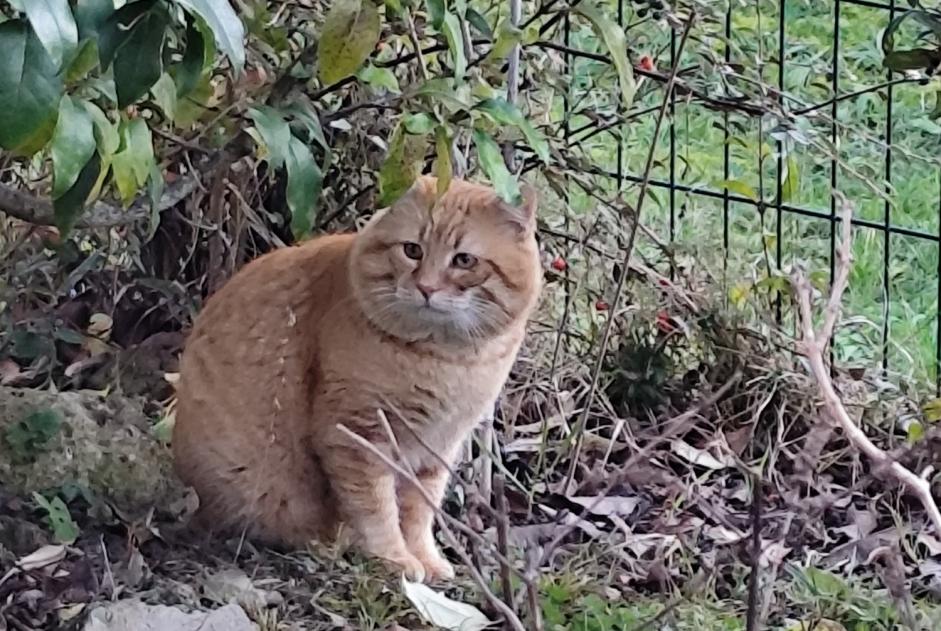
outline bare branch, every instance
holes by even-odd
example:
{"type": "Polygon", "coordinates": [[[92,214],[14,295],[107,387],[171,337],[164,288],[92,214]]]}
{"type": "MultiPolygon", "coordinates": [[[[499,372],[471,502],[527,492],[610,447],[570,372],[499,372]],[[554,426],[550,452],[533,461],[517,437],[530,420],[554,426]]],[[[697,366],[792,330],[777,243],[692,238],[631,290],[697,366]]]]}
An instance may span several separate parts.
{"type": "Polygon", "coordinates": [[[838,261],[832,286],[824,311],[824,322],[819,330],[814,330],[812,301],[813,289],[805,274],[797,273],[793,281],[801,319],[801,350],[808,360],[811,372],[818,384],[819,391],[827,414],[841,429],[852,445],[873,461],[876,466],[883,469],[920,501],[935,529],[936,533],[941,534],[941,513],[932,495],[929,482],[905,467],[872,442],[863,430],[852,419],[835,389],[829,367],[825,359],[836,323],[840,314],[843,295],[847,287],[852,260],[852,207],[845,198],[836,193],[842,206],[842,230],[838,261]]]}
{"type": "MultiPolygon", "coordinates": [[[[170,209],[193,193],[198,188],[201,175],[213,169],[223,162],[238,159],[251,151],[245,140],[251,140],[246,134],[239,134],[226,147],[217,151],[197,165],[196,170],[184,176],[167,186],[156,206],[157,213],[170,209]]],[[[152,213],[150,197],[142,194],[126,209],[101,201],[94,202],[80,217],[76,225],[77,228],[100,229],[132,224],[150,217],[152,213]]],[[[0,184],[0,212],[29,223],[39,225],[55,225],[54,211],[52,202],[6,184],[0,184]]]]}

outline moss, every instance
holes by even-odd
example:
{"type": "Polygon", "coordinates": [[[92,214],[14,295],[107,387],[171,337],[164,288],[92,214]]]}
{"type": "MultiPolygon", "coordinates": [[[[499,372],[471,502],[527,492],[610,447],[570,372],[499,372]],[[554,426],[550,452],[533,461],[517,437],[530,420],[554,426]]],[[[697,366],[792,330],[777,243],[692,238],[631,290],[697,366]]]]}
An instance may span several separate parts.
{"type": "Polygon", "coordinates": [[[150,422],[138,401],[114,395],[104,398],[95,393],[83,392],[55,393],[24,389],[0,388],[0,434],[36,411],[53,410],[61,417],[61,425],[56,434],[25,459],[18,457],[4,444],[0,449],[0,479],[6,491],[15,494],[26,494],[72,484],[82,486],[110,500],[123,509],[133,511],[161,505],[181,492],[182,486],[173,475],[169,450],[151,437],[150,422]]]}

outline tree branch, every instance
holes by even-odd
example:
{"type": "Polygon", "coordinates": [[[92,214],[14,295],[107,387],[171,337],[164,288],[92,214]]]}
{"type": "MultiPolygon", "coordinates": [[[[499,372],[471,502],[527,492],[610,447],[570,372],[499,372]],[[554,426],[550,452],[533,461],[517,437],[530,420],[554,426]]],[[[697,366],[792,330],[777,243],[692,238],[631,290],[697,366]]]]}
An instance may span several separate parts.
{"type": "MultiPolygon", "coordinates": [[[[222,149],[216,151],[197,164],[196,170],[182,177],[177,181],[167,186],[157,204],[157,211],[162,212],[174,206],[196,190],[201,176],[223,162],[236,160],[251,152],[251,139],[245,134],[239,134],[222,149]]],[[[133,223],[151,217],[151,201],[147,195],[141,195],[126,209],[101,201],[94,202],[81,216],[76,224],[76,228],[95,229],[109,228],[133,223]]],[[[37,225],[55,225],[54,209],[51,201],[18,189],[8,184],[0,184],[0,213],[37,225]]]]}
{"type": "Polygon", "coordinates": [[[800,315],[801,334],[800,349],[809,362],[811,372],[818,384],[819,391],[827,414],[841,429],[852,445],[874,462],[876,466],[886,471],[899,483],[921,502],[937,534],[941,534],[941,513],[932,495],[929,481],[909,470],[872,442],[863,430],[852,419],[835,389],[829,368],[825,360],[836,323],[840,315],[843,295],[848,285],[849,272],[852,262],[852,207],[842,196],[835,192],[842,206],[842,233],[838,251],[839,256],[834,279],[824,311],[824,322],[818,331],[814,329],[812,303],[813,289],[806,275],[800,272],[796,274],[793,282],[800,315]]]}

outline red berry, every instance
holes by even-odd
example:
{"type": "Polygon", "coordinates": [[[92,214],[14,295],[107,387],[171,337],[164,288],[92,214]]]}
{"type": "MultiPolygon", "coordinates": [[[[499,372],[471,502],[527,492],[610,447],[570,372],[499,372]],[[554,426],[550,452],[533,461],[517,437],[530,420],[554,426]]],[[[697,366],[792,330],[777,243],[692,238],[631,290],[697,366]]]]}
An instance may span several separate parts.
{"type": "Polygon", "coordinates": [[[564,272],[567,268],[567,262],[560,256],[554,259],[551,264],[551,267],[555,270],[559,272],[564,272]]]}
{"type": "Polygon", "coordinates": [[[652,59],[649,55],[645,55],[641,57],[639,63],[639,67],[643,70],[649,72],[655,71],[655,67],[654,63],[652,59]]]}
{"type": "Polygon", "coordinates": [[[595,304],[596,311],[601,312],[607,311],[609,308],[609,304],[602,299],[598,299],[595,304]]]}
{"type": "Polygon", "coordinates": [[[671,317],[665,310],[661,310],[656,317],[656,324],[659,330],[664,333],[672,333],[677,328],[671,317]]]}

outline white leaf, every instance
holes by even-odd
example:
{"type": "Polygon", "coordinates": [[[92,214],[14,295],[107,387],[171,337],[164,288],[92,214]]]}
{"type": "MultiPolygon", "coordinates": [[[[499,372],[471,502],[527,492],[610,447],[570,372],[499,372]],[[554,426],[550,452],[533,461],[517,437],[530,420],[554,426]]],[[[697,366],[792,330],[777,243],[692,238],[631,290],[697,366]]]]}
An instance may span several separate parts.
{"type": "Polygon", "coordinates": [[[66,555],[66,550],[65,546],[59,545],[47,545],[42,547],[30,554],[21,558],[16,564],[23,570],[26,571],[38,569],[55,564],[63,560],[66,555]]]}
{"type": "Polygon", "coordinates": [[[480,631],[489,627],[493,624],[483,613],[473,606],[453,600],[423,584],[409,581],[403,577],[402,581],[403,591],[419,613],[426,621],[449,631],[480,631]]]}
{"type": "Polygon", "coordinates": [[[734,461],[731,457],[725,456],[720,460],[706,450],[696,448],[681,440],[674,440],[671,445],[673,452],[685,460],[693,464],[714,470],[719,470],[734,466],[734,461]]]}
{"type": "Polygon", "coordinates": [[[630,516],[636,509],[641,501],[638,498],[632,497],[610,496],[599,499],[596,497],[585,497],[577,496],[567,498],[571,501],[587,509],[591,513],[595,515],[604,516],[616,515],[626,517],[630,516]]]}

